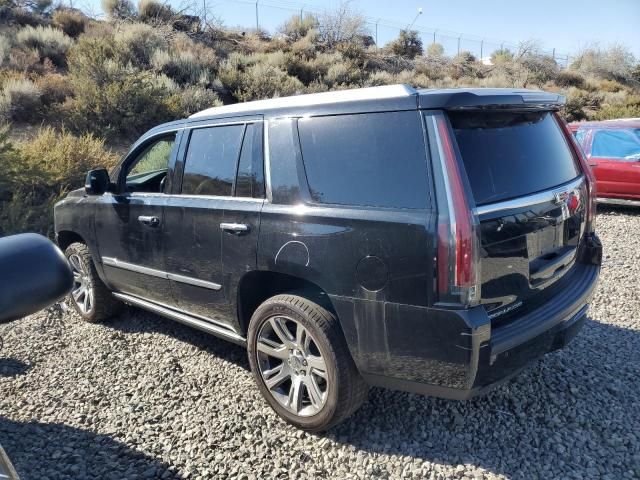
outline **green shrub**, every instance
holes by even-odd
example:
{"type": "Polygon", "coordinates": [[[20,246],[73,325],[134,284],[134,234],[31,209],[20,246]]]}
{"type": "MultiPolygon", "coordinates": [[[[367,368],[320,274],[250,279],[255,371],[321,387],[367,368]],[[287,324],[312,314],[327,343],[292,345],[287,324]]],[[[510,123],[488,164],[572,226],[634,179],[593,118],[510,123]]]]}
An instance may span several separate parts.
{"type": "Polygon", "coordinates": [[[192,114],[208,108],[220,106],[223,105],[215,91],[196,86],[189,86],[178,93],[180,104],[180,116],[186,117],[192,114]]]}
{"type": "Polygon", "coordinates": [[[53,13],[52,20],[53,25],[62,30],[68,37],[76,38],[85,31],[88,20],[88,18],[80,12],[75,10],[59,8],[53,13]]]}
{"type": "Polygon", "coordinates": [[[18,79],[11,79],[4,83],[0,99],[1,109],[6,120],[10,120],[22,122],[34,122],[40,117],[42,109],[41,95],[41,91],[32,81],[24,78],[18,79]]]}
{"type": "Polygon", "coordinates": [[[554,80],[555,84],[561,87],[570,87],[585,88],[585,80],[583,76],[576,72],[569,70],[564,70],[559,72],[556,76],[554,80]]]}
{"type": "Polygon", "coordinates": [[[514,59],[514,54],[508,49],[502,48],[493,52],[490,57],[491,59],[491,63],[495,65],[505,63],[512,62],[514,59]]]}
{"type": "Polygon", "coordinates": [[[398,38],[390,42],[387,47],[393,54],[413,59],[417,56],[423,54],[423,43],[417,31],[405,29],[401,30],[398,38]]]}
{"type": "Polygon", "coordinates": [[[426,53],[428,56],[437,57],[444,55],[444,47],[439,43],[431,43],[427,48],[426,53]]]}
{"type": "Polygon", "coordinates": [[[304,91],[304,86],[298,78],[290,76],[287,72],[275,66],[260,62],[260,57],[234,54],[220,66],[219,77],[226,89],[239,101],[246,101],[290,95],[304,91]]]}
{"type": "Polygon", "coordinates": [[[299,15],[291,16],[279,30],[291,41],[295,42],[307,36],[312,31],[317,31],[319,25],[317,18],[313,15],[308,13],[301,18],[299,15]]]}
{"type": "Polygon", "coordinates": [[[101,3],[103,11],[107,14],[107,16],[113,19],[128,19],[133,17],[136,15],[135,8],[133,4],[130,0],[102,0],[101,3]]]}
{"type": "Polygon", "coordinates": [[[211,51],[209,53],[209,58],[198,56],[191,50],[178,50],[173,53],[163,50],[158,49],[152,56],[151,63],[156,70],[166,75],[180,85],[208,84],[211,75],[215,69],[215,57],[211,51]]]}
{"type": "Polygon", "coordinates": [[[65,66],[67,52],[73,44],[73,40],[63,32],[55,28],[42,26],[34,27],[27,26],[20,30],[16,35],[16,44],[26,50],[34,50],[38,52],[41,61],[48,57],[56,66],[65,66]]]}
{"type": "Polygon", "coordinates": [[[153,126],[176,118],[179,114],[170,100],[175,87],[167,77],[153,75],[147,72],[138,72],[115,65],[111,77],[106,81],[99,83],[83,77],[73,78],[74,96],[68,105],[71,123],[78,132],[92,132],[108,138],[119,136],[131,138],[139,135],[153,126]]]}
{"type": "Polygon", "coordinates": [[[142,23],[134,23],[132,24],[125,24],[114,34],[114,41],[120,54],[121,61],[125,62],[130,62],[134,65],[140,68],[145,68],[151,65],[152,55],[159,50],[166,50],[168,47],[168,42],[163,34],[163,28],[155,27],[142,23]]]}
{"type": "MultiPolygon", "coordinates": [[[[52,234],[53,220],[53,204],[68,190],[81,187],[87,170],[100,166],[113,167],[117,161],[117,157],[105,149],[103,141],[89,135],[77,137],[67,132],[58,133],[51,128],[42,128],[32,139],[18,144],[8,152],[0,150],[0,158],[6,166],[0,174],[0,196],[4,201],[0,200],[0,234],[9,234],[24,231],[34,231],[46,234],[52,234]]],[[[0,131],[0,144],[2,144],[2,131],[0,131]]]]}

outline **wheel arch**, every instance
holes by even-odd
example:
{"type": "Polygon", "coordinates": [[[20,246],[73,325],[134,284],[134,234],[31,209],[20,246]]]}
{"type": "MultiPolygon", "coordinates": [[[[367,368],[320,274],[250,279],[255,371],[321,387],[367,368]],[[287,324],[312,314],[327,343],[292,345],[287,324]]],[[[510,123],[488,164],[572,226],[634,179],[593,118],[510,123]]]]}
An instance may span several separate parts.
{"type": "Polygon", "coordinates": [[[81,235],[76,232],[69,230],[62,230],[57,232],[56,239],[58,245],[60,249],[64,252],[68,246],[72,244],[77,242],[82,243],[88,246],[87,242],[81,235]]]}
{"type": "Polygon", "coordinates": [[[262,271],[253,271],[245,274],[239,281],[237,292],[237,308],[238,320],[241,331],[246,335],[251,317],[257,308],[266,300],[276,295],[286,293],[298,295],[319,304],[337,317],[336,311],[326,291],[315,283],[300,277],[278,272],[262,271]]]}

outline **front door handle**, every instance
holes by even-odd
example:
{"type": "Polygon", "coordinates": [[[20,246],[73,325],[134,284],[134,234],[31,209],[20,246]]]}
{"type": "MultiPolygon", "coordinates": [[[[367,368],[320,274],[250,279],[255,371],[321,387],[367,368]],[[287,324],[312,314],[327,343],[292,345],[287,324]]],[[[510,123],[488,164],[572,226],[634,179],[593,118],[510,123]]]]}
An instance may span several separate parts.
{"type": "Polygon", "coordinates": [[[247,224],[233,223],[221,223],[220,228],[225,231],[237,233],[244,233],[249,231],[249,227],[247,224]]]}
{"type": "Polygon", "coordinates": [[[139,222],[152,227],[156,227],[160,225],[160,220],[158,217],[154,216],[146,216],[142,215],[137,218],[139,222]]]}

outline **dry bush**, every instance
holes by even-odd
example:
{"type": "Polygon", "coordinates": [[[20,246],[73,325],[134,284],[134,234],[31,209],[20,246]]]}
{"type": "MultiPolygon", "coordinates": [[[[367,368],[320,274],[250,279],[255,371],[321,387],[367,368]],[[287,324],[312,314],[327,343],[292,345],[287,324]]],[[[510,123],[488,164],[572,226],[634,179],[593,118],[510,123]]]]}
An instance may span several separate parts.
{"type": "Polygon", "coordinates": [[[607,49],[603,49],[597,46],[584,49],[575,59],[571,65],[571,69],[577,71],[585,76],[592,76],[599,79],[615,80],[625,83],[629,83],[633,81],[634,77],[634,68],[636,68],[636,61],[633,55],[628,48],[620,45],[615,45],[607,49]]]}
{"type": "Polygon", "coordinates": [[[563,116],[569,121],[577,121],[586,119],[592,117],[595,111],[599,109],[603,100],[603,96],[596,92],[591,92],[573,87],[568,89],[566,103],[562,110],[563,116]]]}
{"type": "Polygon", "coordinates": [[[58,8],[53,12],[52,21],[53,25],[62,30],[68,37],[76,38],[85,31],[85,28],[88,22],[88,18],[79,11],[65,8],[58,8]]]}
{"type": "Polygon", "coordinates": [[[569,70],[564,70],[559,72],[554,80],[555,84],[561,87],[570,87],[585,88],[585,81],[584,77],[580,74],[576,72],[569,70]]]}
{"type": "Polygon", "coordinates": [[[176,16],[176,14],[168,3],[164,3],[156,0],[139,0],[138,7],[138,14],[140,19],[144,22],[155,25],[162,24],[166,25],[171,24],[176,16]]]}
{"type": "Polygon", "coordinates": [[[135,8],[133,4],[130,0],[101,0],[101,5],[103,10],[107,15],[109,17],[113,19],[127,19],[135,17],[136,13],[135,8]]]}
{"type": "Polygon", "coordinates": [[[343,1],[335,10],[327,11],[318,17],[318,33],[319,41],[329,49],[333,48],[342,43],[363,43],[363,39],[369,35],[365,17],[351,8],[349,2],[343,1]]]}
{"type": "Polygon", "coordinates": [[[0,109],[3,113],[4,119],[21,122],[33,122],[40,118],[42,111],[41,91],[31,80],[24,78],[19,79],[11,79],[5,82],[2,91],[0,98],[0,109]]]}
{"type": "Polygon", "coordinates": [[[47,108],[57,104],[62,104],[66,99],[72,95],[73,91],[67,77],[57,73],[52,73],[39,77],[35,82],[37,87],[41,93],[41,101],[44,107],[47,108]]]}
{"type": "Polygon", "coordinates": [[[26,51],[33,50],[38,52],[41,61],[48,57],[56,66],[66,66],[66,54],[73,44],[73,40],[62,31],[51,27],[42,27],[44,26],[33,27],[27,26],[16,33],[16,45],[26,51]]]}

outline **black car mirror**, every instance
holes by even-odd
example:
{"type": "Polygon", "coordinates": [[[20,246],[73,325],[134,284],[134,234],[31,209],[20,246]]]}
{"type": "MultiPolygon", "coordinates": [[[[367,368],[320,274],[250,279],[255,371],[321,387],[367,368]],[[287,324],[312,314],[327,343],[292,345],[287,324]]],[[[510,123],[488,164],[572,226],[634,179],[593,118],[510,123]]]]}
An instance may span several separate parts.
{"type": "Polygon", "coordinates": [[[92,195],[100,195],[108,191],[110,187],[110,183],[109,174],[107,170],[102,168],[89,171],[86,177],[85,186],[85,190],[87,194],[92,195]]]}
{"type": "Polygon", "coordinates": [[[48,239],[40,235],[29,233],[0,238],[0,323],[8,322],[30,314],[48,306],[63,297],[71,290],[73,283],[73,275],[64,254],[48,239]]]}

